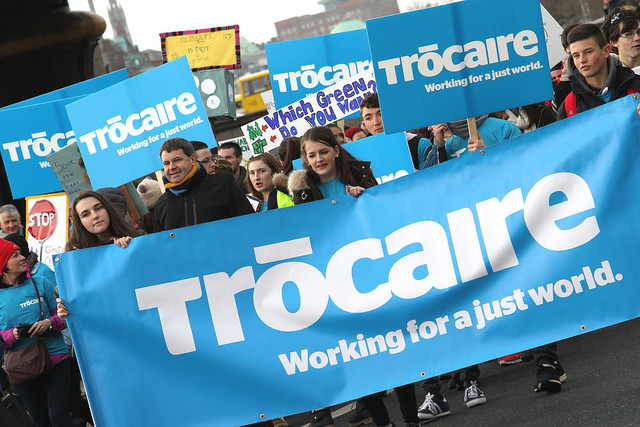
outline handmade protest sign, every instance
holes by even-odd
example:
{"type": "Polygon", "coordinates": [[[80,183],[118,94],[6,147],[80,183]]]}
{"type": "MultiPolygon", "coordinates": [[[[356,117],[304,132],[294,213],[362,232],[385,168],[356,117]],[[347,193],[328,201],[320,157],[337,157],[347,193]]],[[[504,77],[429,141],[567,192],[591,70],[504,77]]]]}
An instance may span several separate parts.
{"type": "Polygon", "coordinates": [[[365,29],[281,42],[265,44],[265,48],[273,93],[276,108],[281,109],[320,90],[333,85],[343,79],[352,77],[367,71],[371,71],[371,57],[365,29]]]}
{"type": "Polygon", "coordinates": [[[163,62],[171,61],[183,56],[187,56],[193,71],[215,68],[223,68],[234,69],[241,68],[239,25],[184,31],[160,33],[163,62]]]}
{"type": "Polygon", "coordinates": [[[67,106],[67,113],[76,135],[84,163],[94,188],[115,187],[162,168],[158,150],[165,139],[176,137],[202,141],[211,147],[216,145],[214,137],[187,59],[182,57],[82,99],[67,106]]]}
{"type": "Polygon", "coordinates": [[[76,139],[66,113],[65,106],[70,103],[83,97],[76,97],[9,109],[0,110],[0,150],[7,175],[13,198],[18,198],[61,191],[61,187],[46,157],[66,146],[75,143],[76,139]]]}
{"type": "Polygon", "coordinates": [[[4,107],[2,109],[8,109],[41,103],[48,102],[90,94],[125,80],[129,77],[126,69],[122,69],[87,80],[41,95],[4,107]]]}
{"type": "MultiPolygon", "coordinates": [[[[341,145],[352,155],[360,160],[371,162],[370,166],[378,184],[380,184],[405,176],[414,171],[411,157],[404,133],[397,133],[388,135],[380,134],[372,136],[345,144],[341,145]]],[[[302,160],[298,159],[293,161],[294,168],[298,169],[302,169],[302,160]]]]}
{"type": "Polygon", "coordinates": [[[51,194],[26,198],[27,215],[26,228],[26,239],[31,251],[39,255],[39,261],[54,269],[53,257],[58,254],[63,252],[67,241],[69,225],[68,204],[68,200],[65,193],[51,194]]]}
{"type": "Polygon", "coordinates": [[[197,425],[214,418],[219,425],[242,425],[326,406],[426,378],[614,324],[640,315],[637,260],[640,225],[634,218],[640,193],[635,144],[640,127],[634,98],[629,96],[513,139],[366,190],[358,199],[346,196],[134,238],[126,250],[110,245],[61,254],[56,273],[61,295],[70,311],[69,325],[97,425],[197,425]],[[458,186],[462,170],[465,176],[480,176],[492,185],[458,186]],[[607,141],[606,160],[593,162],[603,140],[607,141]],[[237,239],[237,229],[260,229],[237,239]],[[287,393],[264,393],[275,384],[287,393]],[[615,209],[611,209],[611,189],[615,187],[615,209]],[[459,352],[461,341],[474,352],[459,352]],[[182,392],[166,393],[166,383],[182,392]]]}
{"type": "Polygon", "coordinates": [[[249,143],[251,155],[259,154],[270,150],[278,146],[283,139],[289,136],[301,136],[306,130],[316,126],[322,126],[343,118],[359,111],[360,102],[369,94],[376,92],[376,83],[371,72],[366,71],[347,79],[344,79],[337,83],[275,112],[242,126],[242,131],[249,143]]]}
{"type": "Polygon", "coordinates": [[[71,144],[58,151],[53,153],[47,157],[50,166],[55,174],[63,189],[67,195],[71,203],[74,201],[76,196],[83,191],[92,190],[91,184],[89,180],[87,172],[83,164],[79,149],[77,144],[71,144]]]}
{"type": "Polygon", "coordinates": [[[456,120],[547,100],[553,98],[540,6],[538,0],[526,0],[515,2],[507,0],[468,0],[366,21],[367,31],[384,123],[385,132],[390,133],[456,120]]]}

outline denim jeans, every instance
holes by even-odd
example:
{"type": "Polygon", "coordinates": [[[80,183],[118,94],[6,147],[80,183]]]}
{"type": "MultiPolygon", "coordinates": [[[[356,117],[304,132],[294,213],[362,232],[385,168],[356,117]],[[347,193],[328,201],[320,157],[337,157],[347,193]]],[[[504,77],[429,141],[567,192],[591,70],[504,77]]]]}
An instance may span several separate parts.
{"type": "Polygon", "coordinates": [[[47,373],[39,376],[22,384],[13,385],[14,390],[21,397],[23,402],[37,427],[73,427],[70,416],[69,411],[70,373],[70,360],[66,359],[55,366],[47,373]]]}

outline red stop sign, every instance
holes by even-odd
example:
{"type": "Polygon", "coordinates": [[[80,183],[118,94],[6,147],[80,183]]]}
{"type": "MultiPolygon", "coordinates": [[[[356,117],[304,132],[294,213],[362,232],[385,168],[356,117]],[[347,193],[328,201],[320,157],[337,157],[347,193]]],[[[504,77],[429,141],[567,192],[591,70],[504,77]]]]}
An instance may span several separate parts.
{"type": "Polygon", "coordinates": [[[57,213],[52,203],[47,200],[39,200],[34,204],[29,213],[29,219],[28,228],[29,234],[39,241],[43,241],[52,236],[57,224],[57,213]]]}

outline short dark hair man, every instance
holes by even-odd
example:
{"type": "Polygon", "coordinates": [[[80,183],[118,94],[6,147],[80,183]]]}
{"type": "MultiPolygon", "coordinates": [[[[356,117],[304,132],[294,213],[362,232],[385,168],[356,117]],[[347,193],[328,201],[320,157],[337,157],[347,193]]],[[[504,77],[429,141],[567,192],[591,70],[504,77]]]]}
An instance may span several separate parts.
{"type": "Polygon", "coordinates": [[[595,24],[582,24],[575,27],[568,35],[570,57],[567,61],[567,66],[571,72],[570,81],[572,90],[558,109],[558,120],[562,119],[634,93],[640,92],[640,78],[631,70],[623,66],[616,60],[610,56],[611,48],[600,29],[595,24]]]}
{"type": "MultiPolygon", "coordinates": [[[[410,134],[406,134],[413,163],[415,169],[422,169],[442,162],[447,160],[447,153],[445,148],[444,132],[434,132],[434,144],[428,138],[421,138],[415,135],[410,134]],[[432,150],[434,146],[437,150],[432,150]]],[[[371,93],[362,102],[360,106],[361,116],[363,120],[361,127],[365,129],[372,135],[384,133],[384,129],[378,95],[377,93],[371,93]]]]}
{"type": "Polygon", "coordinates": [[[192,144],[188,140],[181,138],[172,138],[163,142],[160,153],[164,169],[164,180],[167,190],[157,201],[154,207],[154,231],[161,231],[233,217],[254,212],[246,197],[230,177],[222,174],[207,174],[206,170],[198,164],[192,144]]]}
{"type": "Polygon", "coordinates": [[[191,141],[192,146],[193,146],[197,161],[204,167],[207,173],[211,174],[215,173],[215,165],[212,154],[207,144],[203,142],[199,141],[191,141]]]}
{"type": "Polygon", "coordinates": [[[233,166],[235,180],[238,185],[244,192],[248,192],[244,182],[247,173],[246,169],[242,165],[242,151],[238,144],[234,142],[226,142],[221,144],[218,150],[218,156],[222,157],[228,161],[233,166]]]}

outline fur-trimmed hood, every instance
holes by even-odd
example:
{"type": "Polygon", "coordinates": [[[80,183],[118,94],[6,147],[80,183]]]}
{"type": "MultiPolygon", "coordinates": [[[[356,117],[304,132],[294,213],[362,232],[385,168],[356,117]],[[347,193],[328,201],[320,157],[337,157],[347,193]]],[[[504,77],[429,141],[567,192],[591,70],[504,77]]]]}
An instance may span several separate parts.
{"type": "Polygon", "coordinates": [[[308,179],[306,170],[295,170],[290,173],[288,179],[288,183],[287,187],[290,195],[293,197],[296,191],[308,190],[311,188],[309,179],[308,179]]]}
{"type": "Polygon", "coordinates": [[[289,194],[292,198],[295,205],[323,199],[322,193],[318,186],[310,180],[305,170],[295,170],[290,173],[288,180],[288,188],[289,194]]]}
{"type": "Polygon", "coordinates": [[[274,175],[272,179],[272,182],[274,186],[278,190],[286,194],[290,194],[288,192],[288,181],[289,177],[285,174],[281,172],[279,172],[274,175]]]}

